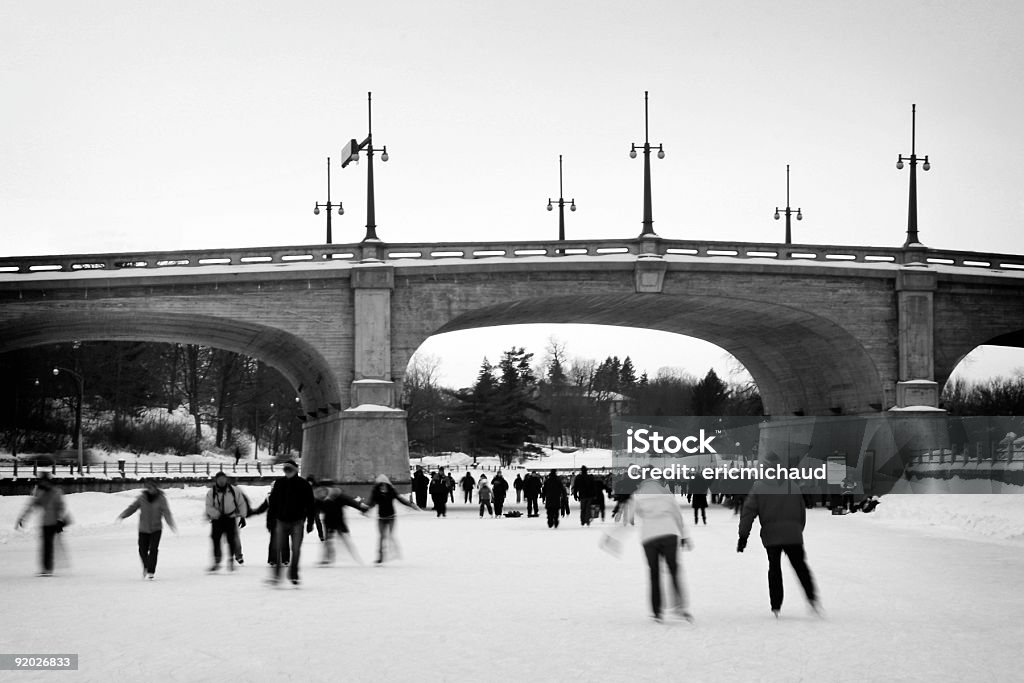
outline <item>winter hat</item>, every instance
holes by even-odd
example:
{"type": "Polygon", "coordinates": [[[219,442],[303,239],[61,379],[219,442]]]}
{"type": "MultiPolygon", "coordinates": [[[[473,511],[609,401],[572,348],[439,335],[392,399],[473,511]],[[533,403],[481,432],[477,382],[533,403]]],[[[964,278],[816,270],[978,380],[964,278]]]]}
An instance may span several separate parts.
{"type": "Polygon", "coordinates": [[[222,477],[228,478],[224,471],[219,471],[214,475],[214,479],[215,479],[222,477]]]}
{"type": "Polygon", "coordinates": [[[376,477],[375,482],[379,484],[381,483],[390,484],[389,478],[384,474],[380,474],[376,477]]]}
{"type": "Polygon", "coordinates": [[[291,467],[295,469],[296,471],[299,469],[297,464],[294,460],[290,459],[283,463],[283,467],[286,468],[291,467]]]}

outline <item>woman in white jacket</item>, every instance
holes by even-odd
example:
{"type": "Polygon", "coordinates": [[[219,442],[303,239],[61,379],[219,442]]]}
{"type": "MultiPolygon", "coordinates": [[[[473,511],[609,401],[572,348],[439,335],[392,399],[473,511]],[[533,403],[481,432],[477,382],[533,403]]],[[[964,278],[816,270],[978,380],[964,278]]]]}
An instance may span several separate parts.
{"type": "Polygon", "coordinates": [[[688,609],[686,593],[681,580],[678,556],[679,548],[688,545],[682,514],[676,501],[676,497],[658,480],[647,478],[640,484],[633,496],[635,516],[641,520],[641,541],[650,571],[650,594],[653,619],[662,621],[662,604],[660,566],[662,558],[668,567],[674,599],[671,612],[674,616],[692,622],[693,618],[688,609]]]}

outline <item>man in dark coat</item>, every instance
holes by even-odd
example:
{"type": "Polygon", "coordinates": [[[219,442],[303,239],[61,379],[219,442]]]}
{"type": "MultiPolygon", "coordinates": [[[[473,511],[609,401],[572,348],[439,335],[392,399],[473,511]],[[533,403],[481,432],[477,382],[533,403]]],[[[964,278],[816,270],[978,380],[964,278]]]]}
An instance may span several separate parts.
{"type": "Polygon", "coordinates": [[[565,485],[561,478],[557,475],[557,470],[552,469],[549,475],[544,482],[543,487],[543,492],[547,516],[547,523],[549,528],[557,528],[559,524],[559,515],[562,508],[563,499],[567,499],[568,495],[565,485]]]}
{"type": "Polygon", "coordinates": [[[464,503],[472,504],[473,491],[476,485],[476,481],[470,472],[468,470],[465,475],[461,478],[460,482],[464,495],[464,503]]]}
{"type": "MultiPolygon", "coordinates": [[[[785,553],[794,569],[812,609],[820,614],[815,585],[811,572],[806,563],[802,535],[806,519],[806,508],[803,496],[798,492],[792,493],[789,481],[763,480],[755,483],[744,502],[740,520],[737,552],[744,552],[755,516],[760,522],[760,536],[767,553],[769,562],[768,579],[771,611],[777,618],[783,601],[783,582],[781,568],[781,555],[785,553]]],[[[767,459],[769,466],[780,462],[775,454],[770,454],[767,459]]]]}
{"type": "Polygon", "coordinates": [[[521,475],[518,472],[513,483],[513,486],[516,492],[516,502],[518,505],[521,501],[523,485],[523,480],[521,475]]]}
{"type": "Polygon", "coordinates": [[[590,515],[590,508],[595,496],[596,483],[593,477],[589,474],[585,465],[581,467],[579,475],[575,477],[572,486],[572,497],[580,503],[580,522],[581,526],[589,526],[591,520],[590,515]]]}
{"type": "Polygon", "coordinates": [[[450,492],[444,476],[438,471],[433,474],[429,486],[430,495],[434,504],[434,508],[437,517],[446,517],[446,509],[450,492]]]}
{"type": "Polygon", "coordinates": [[[417,506],[422,509],[426,508],[428,492],[430,481],[423,471],[422,465],[417,465],[416,470],[412,478],[412,488],[417,506]]]}
{"type": "Polygon", "coordinates": [[[304,532],[311,532],[316,518],[315,501],[311,485],[304,479],[298,475],[298,467],[294,461],[290,460],[284,464],[285,476],[275,482],[270,492],[268,515],[275,519],[274,538],[277,551],[272,576],[268,581],[273,584],[279,583],[282,569],[281,552],[286,538],[290,539],[291,551],[291,560],[288,566],[288,578],[295,586],[299,585],[299,566],[302,542],[304,535],[303,525],[307,526],[304,532]]]}
{"type": "Polygon", "coordinates": [[[503,504],[508,492],[509,484],[504,478],[500,470],[499,470],[492,481],[491,484],[494,506],[494,514],[496,518],[502,517],[503,504]]]}
{"type": "Polygon", "coordinates": [[[538,498],[541,492],[543,483],[539,475],[534,472],[528,472],[523,481],[523,493],[526,499],[527,505],[527,517],[538,517],[539,513],[538,498]]]}

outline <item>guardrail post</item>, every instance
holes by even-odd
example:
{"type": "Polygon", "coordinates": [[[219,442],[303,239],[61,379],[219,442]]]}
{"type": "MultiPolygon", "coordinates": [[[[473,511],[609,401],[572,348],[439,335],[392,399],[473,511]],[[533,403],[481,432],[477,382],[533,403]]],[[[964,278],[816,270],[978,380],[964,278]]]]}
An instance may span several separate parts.
{"type": "Polygon", "coordinates": [[[108,472],[107,471],[107,462],[103,462],[102,466],[103,468],[103,475],[106,476],[108,472]]]}
{"type": "Polygon", "coordinates": [[[17,479],[18,473],[18,463],[17,459],[14,460],[13,469],[13,477],[17,479]]]}
{"type": "Polygon", "coordinates": [[[256,463],[256,466],[259,476],[262,476],[262,473],[261,464],[258,460],[256,463]]]}

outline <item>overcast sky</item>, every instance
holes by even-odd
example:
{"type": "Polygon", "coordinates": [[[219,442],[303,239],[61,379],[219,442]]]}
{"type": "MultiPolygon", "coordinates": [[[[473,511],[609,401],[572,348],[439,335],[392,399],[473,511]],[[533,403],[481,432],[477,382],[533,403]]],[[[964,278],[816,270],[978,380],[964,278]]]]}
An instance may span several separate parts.
{"type": "MultiPolygon", "coordinates": [[[[390,162],[375,164],[377,232],[387,242],[551,239],[557,237],[557,214],[544,208],[558,193],[558,154],[564,154],[565,194],[579,209],[566,217],[569,239],[635,237],[642,221],[642,159],[627,156],[631,143],[644,140],[643,92],[650,90],[650,141],[665,146],[666,158],[652,160],[654,227],[665,238],[780,242],[785,227],[771,215],[786,202],[785,165],[792,166],[791,205],[804,211],[793,240],[817,244],[900,246],[906,231],[908,169],[896,170],[896,157],[911,152],[911,104],[917,103],[917,153],[929,155],[932,170],[919,173],[920,237],[927,246],[1021,254],[1024,211],[1024,40],[1024,2],[1001,2],[728,2],[484,1],[376,2],[6,2],[0,5],[0,227],[3,255],[13,255],[312,244],[324,241],[324,215],[313,216],[313,204],[326,199],[325,157],[332,156],[332,200],[343,200],[347,214],[334,219],[335,242],[358,242],[365,232],[366,165],[339,167],[340,147],[367,134],[367,91],[373,91],[373,141],[388,148],[390,162]]],[[[495,350],[482,341],[479,357],[507,348],[506,336],[493,332],[495,350]]],[[[643,335],[650,352],[673,346],[643,335]]]]}

